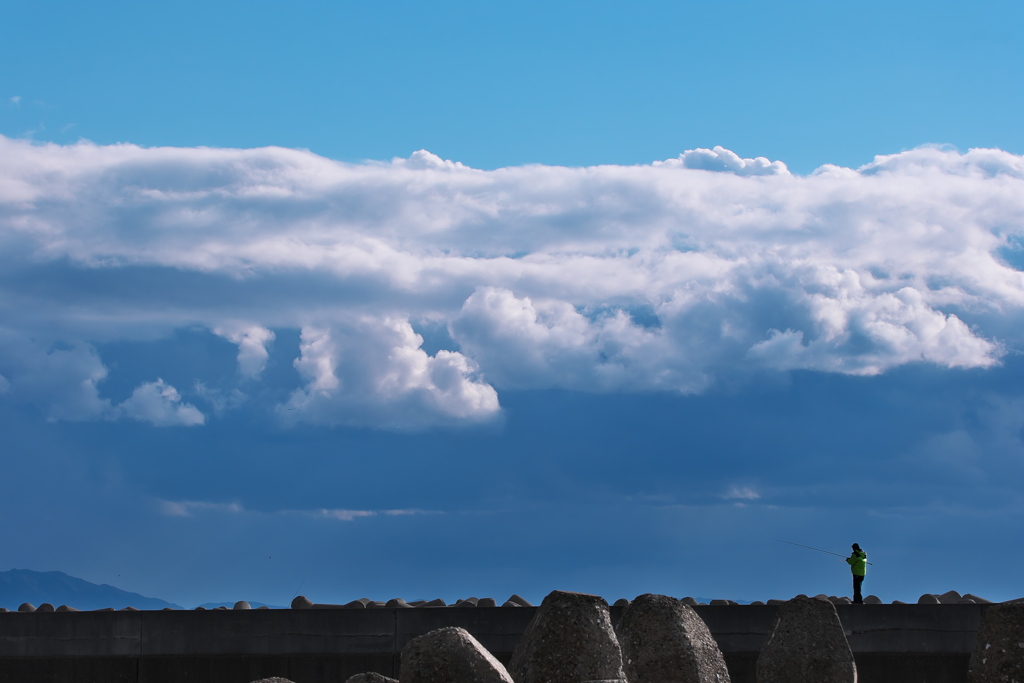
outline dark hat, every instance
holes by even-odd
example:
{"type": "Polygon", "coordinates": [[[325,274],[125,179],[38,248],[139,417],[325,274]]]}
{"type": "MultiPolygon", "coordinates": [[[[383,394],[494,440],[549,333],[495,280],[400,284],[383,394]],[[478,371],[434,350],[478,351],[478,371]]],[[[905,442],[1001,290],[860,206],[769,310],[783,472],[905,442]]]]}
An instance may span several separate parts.
{"type": "Polygon", "coordinates": [[[855,550],[860,550],[860,547],[858,543],[853,543],[851,547],[855,550]]]}

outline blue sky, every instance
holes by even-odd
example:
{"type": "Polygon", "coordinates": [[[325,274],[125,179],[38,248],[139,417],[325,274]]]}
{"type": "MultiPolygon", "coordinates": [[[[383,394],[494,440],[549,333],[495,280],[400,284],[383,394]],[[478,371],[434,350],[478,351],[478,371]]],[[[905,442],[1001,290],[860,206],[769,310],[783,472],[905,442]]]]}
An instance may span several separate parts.
{"type": "Polygon", "coordinates": [[[599,593],[612,600],[648,592],[751,600],[850,591],[843,561],[769,540],[777,537],[842,553],[857,540],[876,563],[864,588],[888,601],[954,589],[996,599],[1020,598],[1017,539],[1024,528],[1024,401],[1021,321],[1024,304],[1024,44],[1020,3],[657,3],[248,3],[0,3],[0,413],[6,567],[59,571],[187,605],[241,599],[286,605],[297,590],[316,601],[522,595],[537,600],[554,588],[599,593]]]}

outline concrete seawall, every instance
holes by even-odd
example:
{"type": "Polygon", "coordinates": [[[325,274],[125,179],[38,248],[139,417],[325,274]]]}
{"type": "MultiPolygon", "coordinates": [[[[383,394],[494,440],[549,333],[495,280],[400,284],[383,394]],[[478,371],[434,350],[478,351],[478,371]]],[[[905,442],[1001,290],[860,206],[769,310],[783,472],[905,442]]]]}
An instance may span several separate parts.
{"type": "MultiPolygon", "coordinates": [[[[441,607],[431,608],[323,609],[0,613],[0,683],[48,682],[62,683],[246,683],[263,677],[282,676],[298,683],[341,683],[355,673],[372,670],[396,678],[401,648],[412,638],[445,626],[462,626],[505,664],[537,608],[485,607],[441,607]]],[[[952,605],[839,605],[835,606],[856,659],[860,683],[964,683],[984,605],[956,604],[952,605]]],[[[694,608],[705,621],[724,654],[733,683],[753,683],[757,656],[773,624],[776,606],[701,605],[694,608]]],[[[612,620],[617,623],[622,608],[611,608],[612,620]]]]}

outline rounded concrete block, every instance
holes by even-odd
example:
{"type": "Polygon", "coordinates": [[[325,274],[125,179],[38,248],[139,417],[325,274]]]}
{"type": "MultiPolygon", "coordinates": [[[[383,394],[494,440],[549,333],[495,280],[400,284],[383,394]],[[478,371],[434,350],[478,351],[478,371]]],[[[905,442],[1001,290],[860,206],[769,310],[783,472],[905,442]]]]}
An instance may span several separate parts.
{"type": "Polygon", "coordinates": [[[512,602],[524,607],[533,607],[534,605],[518,594],[514,594],[509,597],[508,601],[512,602]]]}
{"type": "Polygon", "coordinates": [[[21,604],[18,609],[18,612],[36,612],[36,607],[30,603],[25,602],[21,604]]]}
{"type": "Polygon", "coordinates": [[[345,683],[398,683],[398,680],[383,675],[375,672],[366,672],[362,673],[356,674],[346,680],[345,683]]]}
{"type": "Polygon", "coordinates": [[[956,591],[949,591],[937,596],[938,599],[941,604],[957,604],[962,600],[962,596],[956,591]]]}
{"type": "Polygon", "coordinates": [[[917,604],[941,604],[939,599],[937,595],[931,594],[924,594],[918,599],[917,604]]]}
{"type": "Polygon", "coordinates": [[[294,598],[291,602],[291,609],[310,609],[313,607],[313,603],[307,597],[303,595],[299,595],[294,598]]]}
{"type": "Polygon", "coordinates": [[[41,603],[36,609],[37,612],[55,612],[55,606],[48,602],[41,603]]]}
{"type": "Polygon", "coordinates": [[[853,655],[834,605],[826,600],[807,598],[797,598],[779,607],[774,626],[756,662],[756,683],[857,683],[857,672],[853,655]]]}
{"type": "Polygon", "coordinates": [[[479,607],[496,607],[496,600],[493,598],[481,598],[476,605],[479,607]]]}
{"type": "Polygon", "coordinates": [[[579,683],[585,681],[624,679],[621,651],[611,623],[607,602],[599,596],[559,591],[554,591],[546,597],[522,635],[512,655],[508,671],[517,683],[579,683]]]}
{"type": "Polygon", "coordinates": [[[409,641],[402,650],[399,679],[402,683],[514,683],[505,667],[465,630],[459,627],[447,627],[432,631],[409,641]]]}
{"type": "Polygon", "coordinates": [[[237,601],[232,608],[235,610],[248,610],[252,609],[250,603],[246,601],[237,601]]]}
{"type": "Polygon", "coordinates": [[[730,679],[722,653],[706,625],[692,607],[667,596],[647,594],[636,597],[624,610],[617,628],[626,677],[630,683],[729,683],[730,679]]]}
{"type": "Polygon", "coordinates": [[[410,608],[411,606],[404,599],[398,598],[394,598],[386,602],[386,607],[391,608],[410,608]]]}

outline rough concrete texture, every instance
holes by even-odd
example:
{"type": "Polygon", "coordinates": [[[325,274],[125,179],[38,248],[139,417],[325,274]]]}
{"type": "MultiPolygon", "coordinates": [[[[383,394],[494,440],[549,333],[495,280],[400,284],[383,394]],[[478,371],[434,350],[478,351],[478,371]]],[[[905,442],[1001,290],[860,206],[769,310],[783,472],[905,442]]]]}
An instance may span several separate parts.
{"type": "Polygon", "coordinates": [[[375,672],[364,672],[352,676],[345,681],[345,683],[398,683],[398,680],[383,675],[375,672]]]}
{"type": "Polygon", "coordinates": [[[853,655],[834,605],[826,600],[807,598],[796,598],[780,606],[773,628],[757,660],[756,669],[756,683],[857,683],[857,673],[853,655]]]}
{"type": "Polygon", "coordinates": [[[516,683],[581,683],[585,681],[625,680],[620,647],[612,626],[607,602],[600,596],[558,591],[554,591],[545,598],[521,637],[511,658],[509,670],[516,683]]]}
{"type": "Polygon", "coordinates": [[[289,679],[278,677],[271,677],[269,678],[264,678],[251,682],[254,683],[294,683],[289,679]]]}
{"type": "Polygon", "coordinates": [[[444,627],[410,640],[402,650],[399,680],[403,683],[513,683],[505,667],[486,650],[475,638],[461,627],[444,627]]]}
{"type": "Polygon", "coordinates": [[[1024,683],[1024,604],[991,605],[982,613],[982,620],[970,661],[968,679],[969,683],[1024,683]]]}
{"type": "Polygon", "coordinates": [[[618,633],[626,675],[630,683],[729,683],[730,679],[722,653],[704,622],[690,606],[668,596],[647,594],[638,597],[625,608],[618,626],[618,633]]]}

